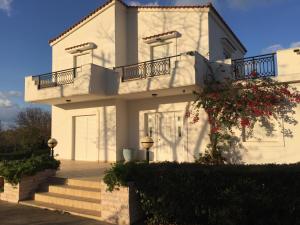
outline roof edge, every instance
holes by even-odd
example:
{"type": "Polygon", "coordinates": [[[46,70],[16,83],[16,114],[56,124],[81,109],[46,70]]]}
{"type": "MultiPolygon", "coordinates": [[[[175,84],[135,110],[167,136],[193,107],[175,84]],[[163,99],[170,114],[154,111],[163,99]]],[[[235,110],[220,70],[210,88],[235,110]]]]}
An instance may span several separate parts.
{"type": "Polygon", "coordinates": [[[209,3],[210,8],[225,26],[228,30],[233,36],[240,45],[245,52],[246,53],[247,53],[247,49],[241,41],[233,31],[227,23],[216,9],[213,5],[214,4],[209,3]]]}
{"type": "Polygon", "coordinates": [[[54,42],[58,40],[64,36],[66,34],[70,32],[85,21],[97,13],[101,10],[115,1],[117,1],[121,2],[124,6],[129,7],[121,0],[108,0],[103,4],[98,7],[94,10],[92,11],[86,16],[81,19],[77,22],[72,25],[55,37],[49,40],[48,42],[50,45],[54,42]]]}
{"type": "Polygon", "coordinates": [[[68,28],[57,36],[49,40],[49,42],[48,42],[50,45],[61,38],[66,34],[70,32],[85,21],[86,20],[113,2],[117,1],[127,8],[137,8],[162,9],[179,9],[198,8],[208,8],[212,6],[212,4],[211,3],[203,5],[187,5],[167,6],[145,6],[147,5],[135,6],[128,5],[122,0],[109,0],[107,1],[94,10],[77,22],[68,28]]]}
{"type": "Polygon", "coordinates": [[[98,12],[103,9],[110,4],[116,1],[117,1],[127,8],[135,8],[139,9],[139,8],[160,9],[179,9],[198,8],[207,8],[211,9],[220,20],[241,46],[244,51],[247,52],[247,51],[246,47],[245,47],[237,36],[219,13],[213,5],[214,4],[210,3],[202,5],[186,5],[166,6],[145,6],[147,5],[141,6],[132,6],[128,5],[122,0],[107,0],[106,2],[91,12],[76,23],[71,26],[57,36],[49,40],[49,42],[50,46],[53,42],[57,41],[65,35],[70,32],[89,18],[94,15],[98,12]]]}

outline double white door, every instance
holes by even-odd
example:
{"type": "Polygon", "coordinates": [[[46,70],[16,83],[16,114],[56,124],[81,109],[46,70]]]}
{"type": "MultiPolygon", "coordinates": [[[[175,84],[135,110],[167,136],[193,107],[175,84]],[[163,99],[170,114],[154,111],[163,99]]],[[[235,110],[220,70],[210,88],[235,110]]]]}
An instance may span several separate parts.
{"type": "Polygon", "coordinates": [[[99,157],[98,146],[97,141],[98,143],[97,121],[97,119],[96,115],[90,115],[88,116],[81,116],[75,117],[75,146],[74,150],[75,150],[74,158],[75,160],[84,161],[98,161],[99,157]]]}
{"type": "Polygon", "coordinates": [[[154,161],[176,161],[181,162],[187,160],[187,147],[186,149],[187,141],[187,129],[184,122],[184,117],[183,112],[163,112],[161,113],[151,113],[147,115],[147,132],[155,141],[154,145],[152,149],[154,156],[154,161]]]}

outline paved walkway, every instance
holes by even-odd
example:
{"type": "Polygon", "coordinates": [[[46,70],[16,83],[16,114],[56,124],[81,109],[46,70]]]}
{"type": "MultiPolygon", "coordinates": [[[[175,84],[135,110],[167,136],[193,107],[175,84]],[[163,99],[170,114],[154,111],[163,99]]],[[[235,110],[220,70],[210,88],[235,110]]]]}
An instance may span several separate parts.
{"type": "Polygon", "coordinates": [[[0,224],[3,225],[106,225],[98,221],[88,219],[67,214],[62,214],[59,212],[55,212],[37,208],[29,207],[21,205],[2,202],[0,200],[0,224]]]}
{"type": "Polygon", "coordinates": [[[61,163],[60,170],[58,171],[56,176],[65,178],[74,179],[86,180],[99,181],[103,178],[105,170],[106,170],[111,167],[111,164],[107,163],[87,162],[77,161],[65,160],[61,160],[61,163]]]}

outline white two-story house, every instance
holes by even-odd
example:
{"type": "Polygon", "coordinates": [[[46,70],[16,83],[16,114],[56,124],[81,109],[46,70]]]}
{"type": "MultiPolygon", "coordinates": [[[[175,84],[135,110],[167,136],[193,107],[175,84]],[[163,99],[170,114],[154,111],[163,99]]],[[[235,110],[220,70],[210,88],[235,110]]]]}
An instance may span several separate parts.
{"type": "MultiPolygon", "coordinates": [[[[208,142],[207,134],[209,125],[204,114],[198,123],[194,124],[187,121],[185,117],[186,110],[194,101],[193,91],[200,91],[206,78],[213,68],[221,68],[218,73],[228,73],[232,60],[245,57],[246,49],[234,33],[211,4],[194,6],[129,6],[120,0],[110,0],[50,41],[52,52],[52,72],[42,75],[26,77],[25,84],[25,101],[52,105],[52,136],[58,140],[57,153],[60,159],[87,161],[112,162],[123,160],[122,149],[127,148],[137,150],[137,159],[144,159],[145,153],[141,147],[140,139],[149,134],[154,140],[151,157],[152,161],[193,161],[200,151],[204,150],[208,142]]],[[[261,56],[270,63],[274,63],[274,55],[261,56]]],[[[245,74],[245,58],[241,61],[235,60],[237,71],[240,61],[245,74]]],[[[270,75],[275,75],[275,67],[271,68],[270,75]]],[[[250,63],[261,58],[250,58],[250,63]]]]}

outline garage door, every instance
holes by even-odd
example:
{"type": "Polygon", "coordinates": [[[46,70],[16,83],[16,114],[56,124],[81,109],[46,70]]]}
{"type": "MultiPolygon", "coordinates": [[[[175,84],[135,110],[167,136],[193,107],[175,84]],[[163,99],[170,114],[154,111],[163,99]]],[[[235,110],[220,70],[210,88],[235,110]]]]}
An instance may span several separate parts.
{"type": "Polygon", "coordinates": [[[83,116],[75,117],[75,160],[88,161],[98,161],[99,156],[98,151],[97,145],[98,139],[97,126],[97,122],[96,115],[91,115],[89,116],[83,116]]]}

